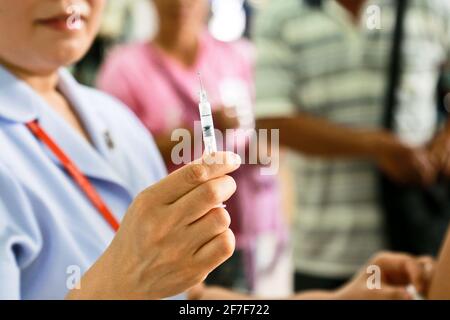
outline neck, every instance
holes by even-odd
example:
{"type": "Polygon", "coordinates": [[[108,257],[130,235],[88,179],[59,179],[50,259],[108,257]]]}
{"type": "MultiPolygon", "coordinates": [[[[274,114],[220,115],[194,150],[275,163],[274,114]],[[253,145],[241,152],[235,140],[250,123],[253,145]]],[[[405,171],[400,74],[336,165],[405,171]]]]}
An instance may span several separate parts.
{"type": "Polygon", "coordinates": [[[58,72],[56,71],[45,74],[37,75],[4,63],[0,60],[0,65],[2,65],[18,78],[25,82],[33,88],[48,104],[56,112],[74,129],[88,142],[92,144],[91,140],[80,119],[65,96],[59,92],[57,87],[58,81],[58,72]]]}
{"type": "Polygon", "coordinates": [[[193,32],[187,32],[174,36],[174,32],[161,28],[154,40],[154,43],[166,53],[178,61],[182,64],[188,67],[193,65],[197,59],[199,43],[198,35],[193,32]]]}
{"type": "Polygon", "coordinates": [[[18,78],[22,80],[32,87],[36,92],[43,96],[45,96],[53,94],[57,91],[58,75],[57,71],[49,73],[41,74],[36,74],[29,72],[25,70],[0,61],[0,64],[4,66],[14,75],[18,78]]]}
{"type": "Polygon", "coordinates": [[[354,21],[358,21],[360,16],[363,5],[365,1],[363,0],[337,0],[337,2],[345,8],[352,16],[354,20],[354,21]]]}

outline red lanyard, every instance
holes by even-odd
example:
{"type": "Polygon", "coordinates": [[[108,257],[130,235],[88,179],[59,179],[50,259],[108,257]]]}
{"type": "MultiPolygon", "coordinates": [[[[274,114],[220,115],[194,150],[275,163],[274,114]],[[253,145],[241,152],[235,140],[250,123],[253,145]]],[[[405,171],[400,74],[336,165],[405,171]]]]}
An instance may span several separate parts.
{"type": "Polygon", "coordinates": [[[119,228],[119,223],[98,193],[89,181],[68,156],[64,152],[43,129],[38,123],[37,120],[26,124],[29,130],[34,134],[36,138],[43,142],[59,160],[70,175],[94,206],[113,229],[116,232],[119,228]]]}

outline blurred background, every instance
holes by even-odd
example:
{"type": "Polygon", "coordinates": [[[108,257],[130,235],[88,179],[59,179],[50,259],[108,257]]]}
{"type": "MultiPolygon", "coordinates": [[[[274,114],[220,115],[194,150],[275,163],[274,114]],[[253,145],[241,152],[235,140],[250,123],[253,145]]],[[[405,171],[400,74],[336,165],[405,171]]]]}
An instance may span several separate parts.
{"type": "Polygon", "coordinates": [[[178,127],[193,131],[192,123],[199,118],[196,106],[197,68],[201,69],[207,89],[211,94],[215,122],[219,130],[256,125],[254,117],[268,120],[258,123],[289,133],[289,137],[282,139],[279,174],[274,177],[262,177],[254,167],[245,166],[235,175],[238,191],[227,205],[233,220],[232,228],[237,238],[236,254],[208,278],[207,283],[270,297],[283,297],[295,291],[311,289],[334,289],[344,283],[377,251],[391,249],[417,254],[436,254],[450,219],[450,132],[447,121],[450,86],[450,6],[447,0],[213,0],[209,1],[175,0],[110,0],[107,6],[99,35],[86,57],[70,69],[81,83],[99,88],[117,97],[132,109],[153,135],[170,172],[176,168],[170,160],[170,132],[178,127]],[[366,151],[375,143],[382,145],[374,151],[366,151]],[[240,124],[233,123],[230,111],[240,124]]]}
{"type": "MultiPolygon", "coordinates": [[[[158,25],[158,18],[152,1],[146,0],[115,0],[113,1],[108,1],[99,35],[87,56],[74,67],[73,71],[78,80],[82,83],[89,85],[93,85],[99,68],[105,57],[109,49],[118,44],[139,41],[145,41],[154,36],[158,25]]],[[[211,14],[208,25],[208,29],[216,39],[230,42],[235,41],[243,37],[250,38],[252,21],[255,10],[261,7],[268,0],[211,0],[211,14]]]]}

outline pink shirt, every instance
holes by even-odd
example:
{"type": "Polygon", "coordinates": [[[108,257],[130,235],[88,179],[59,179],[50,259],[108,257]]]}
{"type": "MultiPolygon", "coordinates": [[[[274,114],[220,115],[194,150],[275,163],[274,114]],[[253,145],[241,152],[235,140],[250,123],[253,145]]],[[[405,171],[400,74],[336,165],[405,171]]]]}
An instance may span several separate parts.
{"type": "MultiPolygon", "coordinates": [[[[198,101],[198,80],[197,71],[201,71],[203,80],[212,106],[231,104],[237,96],[243,104],[250,103],[250,110],[253,96],[252,49],[249,43],[243,41],[231,44],[217,41],[206,33],[201,37],[200,54],[194,66],[188,69],[169,57],[165,56],[159,50],[148,43],[131,44],[116,48],[109,55],[99,74],[98,87],[120,99],[134,111],[148,129],[155,135],[171,131],[179,127],[193,126],[194,121],[200,121],[197,106],[187,106],[174,91],[170,83],[156,64],[163,63],[185,93],[192,95],[193,101],[198,101]]],[[[227,208],[232,215],[232,228],[236,235],[238,247],[252,248],[259,233],[283,230],[282,222],[280,198],[276,177],[261,175],[259,165],[244,165],[234,176],[238,186],[237,192],[227,203],[227,208]]],[[[175,168],[169,164],[169,169],[175,168]]]]}

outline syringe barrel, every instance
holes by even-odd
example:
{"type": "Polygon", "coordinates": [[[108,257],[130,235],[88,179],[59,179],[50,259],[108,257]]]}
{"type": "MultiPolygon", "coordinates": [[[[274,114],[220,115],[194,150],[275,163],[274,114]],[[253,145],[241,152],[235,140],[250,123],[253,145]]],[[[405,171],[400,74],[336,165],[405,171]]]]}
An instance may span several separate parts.
{"type": "Polygon", "coordinates": [[[202,102],[199,104],[199,108],[201,119],[203,138],[205,146],[205,153],[212,153],[217,152],[217,147],[213,121],[210,103],[206,102],[202,102]]]}

